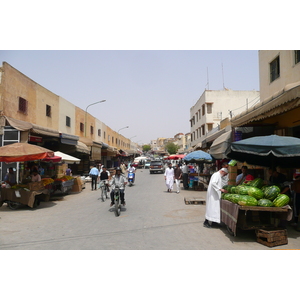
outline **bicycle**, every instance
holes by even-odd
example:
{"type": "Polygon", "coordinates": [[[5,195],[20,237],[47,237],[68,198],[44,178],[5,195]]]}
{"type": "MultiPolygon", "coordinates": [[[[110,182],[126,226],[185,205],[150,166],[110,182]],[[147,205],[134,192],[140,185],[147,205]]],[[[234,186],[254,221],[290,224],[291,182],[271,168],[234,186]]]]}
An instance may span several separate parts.
{"type": "Polygon", "coordinates": [[[108,198],[108,191],[107,182],[108,184],[107,180],[101,180],[100,183],[101,195],[100,197],[103,202],[108,198]]]}
{"type": "Polygon", "coordinates": [[[121,210],[120,190],[120,189],[117,185],[114,190],[114,198],[115,212],[116,216],[120,216],[121,210]]]}

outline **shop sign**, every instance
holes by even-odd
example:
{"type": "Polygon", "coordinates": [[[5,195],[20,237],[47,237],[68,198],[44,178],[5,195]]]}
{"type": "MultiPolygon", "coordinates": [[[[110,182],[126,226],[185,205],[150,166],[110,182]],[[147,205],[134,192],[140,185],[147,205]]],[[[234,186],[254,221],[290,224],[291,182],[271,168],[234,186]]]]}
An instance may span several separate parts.
{"type": "Polygon", "coordinates": [[[42,142],[42,137],[32,136],[30,134],[29,139],[29,141],[32,142],[38,142],[36,143],[41,142],[42,142]]]}

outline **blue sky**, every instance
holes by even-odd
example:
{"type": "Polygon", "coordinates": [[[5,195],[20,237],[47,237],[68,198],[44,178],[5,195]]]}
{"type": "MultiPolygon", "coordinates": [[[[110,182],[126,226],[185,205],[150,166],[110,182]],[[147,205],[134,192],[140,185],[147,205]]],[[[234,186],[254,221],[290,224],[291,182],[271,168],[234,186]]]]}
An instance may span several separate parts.
{"type": "Polygon", "coordinates": [[[199,98],[205,89],[220,90],[224,87],[235,90],[259,90],[258,51],[233,50],[184,50],[180,51],[172,50],[110,50],[63,50],[59,51],[13,50],[0,51],[0,62],[5,61],[24,74],[51,91],[85,110],[88,105],[103,99],[108,101],[90,107],[87,111],[116,131],[129,125],[129,129],[124,129],[119,132],[128,138],[136,136],[133,140],[142,143],[149,143],[151,139],[155,139],[159,137],[172,137],[179,132],[186,133],[190,130],[189,118],[190,108],[199,98]]]}

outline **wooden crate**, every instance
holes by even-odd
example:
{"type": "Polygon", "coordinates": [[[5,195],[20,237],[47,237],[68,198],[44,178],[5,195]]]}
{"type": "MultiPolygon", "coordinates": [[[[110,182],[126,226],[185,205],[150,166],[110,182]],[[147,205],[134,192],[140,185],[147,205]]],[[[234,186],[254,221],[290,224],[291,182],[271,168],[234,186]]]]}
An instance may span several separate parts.
{"type": "Polygon", "coordinates": [[[266,230],[262,229],[258,229],[257,231],[256,229],[257,242],[260,243],[269,247],[271,247],[288,244],[287,230],[285,229],[272,229],[266,230]]]}
{"type": "Polygon", "coordinates": [[[196,197],[192,197],[190,198],[184,198],[184,201],[186,205],[195,204],[193,205],[205,204],[205,202],[206,200],[202,198],[196,197]]]}

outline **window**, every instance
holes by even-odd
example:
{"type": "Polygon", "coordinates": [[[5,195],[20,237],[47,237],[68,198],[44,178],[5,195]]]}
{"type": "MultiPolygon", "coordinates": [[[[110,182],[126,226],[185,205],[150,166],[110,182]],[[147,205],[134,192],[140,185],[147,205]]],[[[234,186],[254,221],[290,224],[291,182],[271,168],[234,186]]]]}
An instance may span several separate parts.
{"type": "Polygon", "coordinates": [[[93,135],[94,134],[94,130],[93,126],[90,126],[90,134],[93,135]]]}
{"type": "Polygon", "coordinates": [[[270,64],[270,82],[272,82],[279,77],[280,77],[280,61],[279,56],[275,58],[270,64]]]}
{"type": "Polygon", "coordinates": [[[205,104],[203,104],[202,107],[202,115],[205,115],[205,104]]]}
{"type": "Polygon", "coordinates": [[[51,117],[51,106],[50,105],[46,105],[46,115],[47,117],[51,117]]]}
{"type": "Polygon", "coordinates": [[[207,114],[211,114],[212,112],[212,103],[207,103],[207,114]]]}
{"type": "Polygon", "coordinates": [[[98,129],[98,136],[101,137],[101,129],[98,129]]]}
{"type": "Polygon", "coordinates": [[[205,126],[203,125],[201,126],[202,132],[202,136],[206,135],[205,134],[205,126]]]}
{"type": "Polygon", "coordinates": [[[71,118],[67,116],[66,117],[66,125],[67,127],[71,127],[71,118]]]}
{"type": "Polygon", "coordinates": [[[84,124],[82,123],[80,123],[80,131],[83,132],[84,132],[84,124]]]}
{"type": "Polygon", "coordinates": [[[299,63],[300,61],[300,50],[294,50],[295,56],[295,64],[299,63]]]}
{"type": "Polygon", "coordinates": [[[207,124],[208,128],[208,132],[212,130],[213,128],[213,124],[207,124]]]}
{"type": "Polygon", "coordinates": [[[114,143],[114,137],[112,137],[112,143],[114,143]]]}
{"type": "Polygon", "coordinates": [[[26,99],[19,97],[19,112],[21,112],[25,114],[27,114],[28,110],[28,101],[26,99]]]}
{"type": "Polygon", "coordinates": [[[106,139],[106,132],[104,131],[103,135],[104,133],[104,139],[106,139]]]}
{"type": "Polygon", "coordinates": [[[108,141],[110,141],[110,135],[108,135],[108,141]]]}

